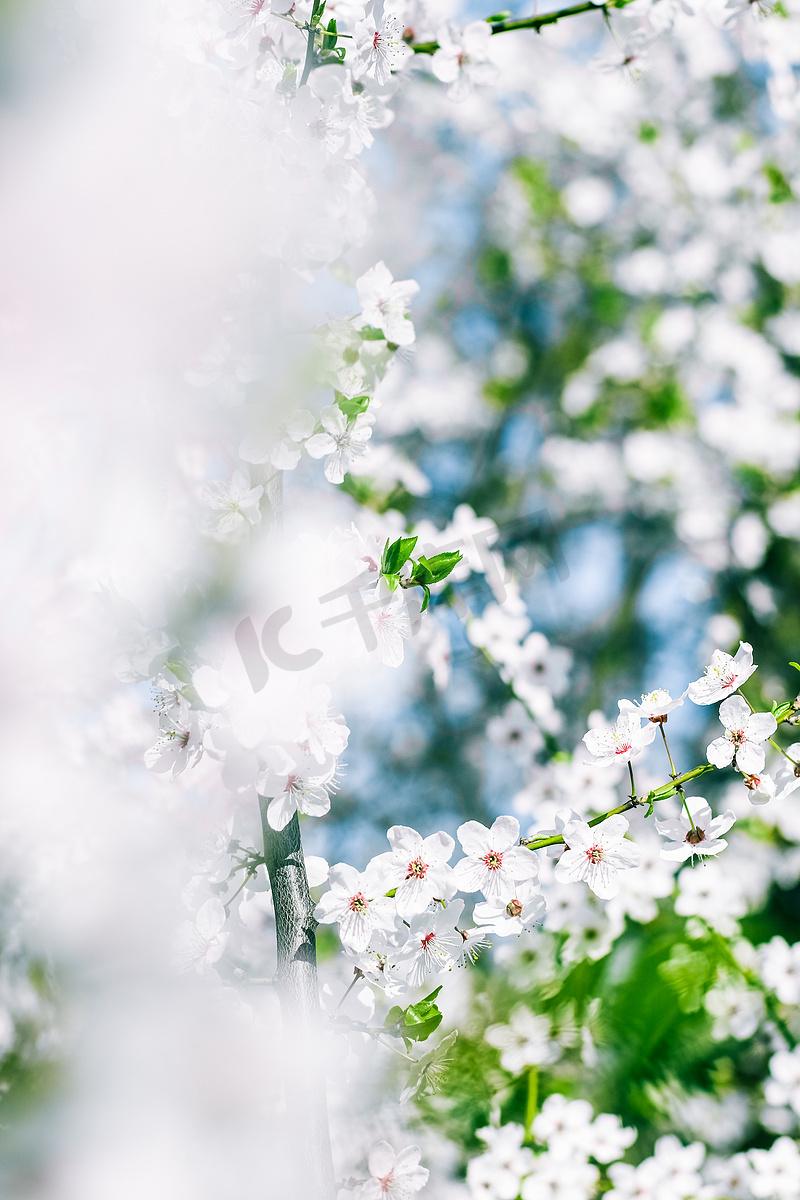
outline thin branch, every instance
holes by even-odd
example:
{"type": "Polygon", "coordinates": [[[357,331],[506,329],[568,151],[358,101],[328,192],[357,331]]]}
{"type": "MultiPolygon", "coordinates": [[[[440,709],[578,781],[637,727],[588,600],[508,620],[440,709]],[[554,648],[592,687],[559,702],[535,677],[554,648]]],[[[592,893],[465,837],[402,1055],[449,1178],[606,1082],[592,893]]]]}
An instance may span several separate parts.
{"type": "MultiPolygon", "coordinates": [[[[685,783],[715,769],[712,764],[708,763],[699,766],[640,798],[630,799],[623,804],[590,820],[587,824],[592,827],[599,825],[611,816],[621,814],[634,808],[651,805],[674,794],[685,783]]],[[[533,851],[550,846],[564,843],[563,835],[556,835],[545,838],[520,839],[520,843],[533,851]]]]}
{"type": "MultiPolygon", "coordinates": [[[[590,1],[557,10],[552,12],[519,19],[506,20],[490,24],[492,35],[520,30],[531,29],[538,31],[544,26],[557,23],[560,19],[595,11],[602,11],[607,17],[609,9],[622,8],[634,0],[615,0],[607,4],[597,4],[590,1]]],[[[417,54],[433,55],[440,47],[438,41],[422,42],[418,43],[411,41],[408,46],[417,54]]]]}

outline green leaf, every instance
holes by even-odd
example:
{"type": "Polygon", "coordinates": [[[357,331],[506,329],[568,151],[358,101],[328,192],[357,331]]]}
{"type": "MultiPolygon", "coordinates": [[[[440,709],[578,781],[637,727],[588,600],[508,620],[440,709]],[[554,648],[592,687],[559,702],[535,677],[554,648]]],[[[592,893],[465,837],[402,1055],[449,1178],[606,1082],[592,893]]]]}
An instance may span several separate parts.
{"type": "Polygon", "coordinates": [[[336,390],[334,392],[337,405],[345,416],[349,419],[353,419],[368,409],[371,397],[364,395],[353,397],[348,397],[336,390]]]}
{"type": "Polygon", "coordinates": [[[394,1006],[389,1011],[386,1016],[384,1024],[384,1029],[389,1029],[399,1025],[404,1015],[404,1011],[402,1007],[398,1006],[394,1006]]]}
{"type": "Polygon", "coordinates": [[[385,335],[383,330],[367,325],[362,327],[359,331],[362,340],[369,341],[374,341],[385,340],[385,335]]]}
{"type": "Polygon", "coordinates": [[[670,959],[658,965],[658,973],[677,996],[678,1004],[682,1012],[689,1013],[699,1010],[701,1006],[706,984],[711,980],[712,968],[707,955],[700,950],[693,951],[685,943],[679,943],[672,947],[670,959]]]}
{"type": "Polygon", "coordinates": [[[763,166],[762,171],[770,187],[769,200],[770,204],[779,204],[791,201],[794,197],[792,189],[784,174],[775,163],[767,163],[763,166]]]}
{"type": "Polygon", "coordinates": [[[384,548],[381,561],[381,574],[389,576],[396,575],[411,556],[418,539],[416,535],[411,537],[402,537],[390,544],[388,538],[384,548]]]}
{"type": "Polygon", "coordinates": [[[425,612],[429,605],[431,593],[430,592],[430,588],[425,585],[422,585],[423,587],[424,596],[423,603],[420,610],[421,614],[424,610],[425,612]]]}
{"type": "Polygon", "coordinates": [[[797,670],[800,671],[800,666],[798,663],[794,662],[789,662],[789,665],[793,667],[797,670]]]}
{"type": "Polygon", "coordinates": [[[462,560],[463,556],[460,552],[455,551],[453,552],[442,552],[424,560],[431,572],[434,582],[442,582],[462,560]]]}
{"type": "Polygon", "coordinates": [[[486,22],[490,24],[496,24],[508,20],[512,15],[510,11],[503,10],[499,12],[491,14],[491,15],[485,18],[486,22]]]}
{"type": "Polygon", "coordinates": [[[441,990],[441,984],[434,991],[415,1004],[409,1006],[405,1011],[401,1028],[403,1039],[413,1042],[420,1042],[426,1040],[442,1022],[443,1015],[435,1003],[435,999],[441,990]]]}
{"type": "Polygon", "coordinates": [[[180,660],[169,658],[165,664],[166,668],[170,670],[175,677],[185,684],[189,684],[192,678],[190,670],[184,662],[180,660]]]}
{"type": "Polygon", "coordinates": [[[335,18],[331,18],[327,27],[327,31],[322,40],[322,51],[331,51],[335,48],[338,37],[337,28],[337,24],[335,18]]]}

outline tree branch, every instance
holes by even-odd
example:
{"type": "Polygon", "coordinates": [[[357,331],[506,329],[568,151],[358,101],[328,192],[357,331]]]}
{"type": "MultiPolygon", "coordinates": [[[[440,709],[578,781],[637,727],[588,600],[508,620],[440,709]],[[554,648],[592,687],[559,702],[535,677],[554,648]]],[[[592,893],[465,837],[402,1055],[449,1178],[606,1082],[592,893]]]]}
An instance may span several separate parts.
{"type": "MultiPolygon", "coordinates": [[[[605,4],[597,4],[589,1],[551,12],[526,18],[499,21],[491,24],[491,35],[525,29],[533,29],[538,31],[544,26],[556,23],[561,19],[593,11],[600,11],[607,13],[609,9],[622,8],[634,0],[612,0],[605,4]]],[[[408,46],[417,54],[433,55],[440,47],[438,41],[419,43],[411,41],[408,46]]]]}
{"type": "Polygon", "coordinates": [[[273,830],[267,820],[268,799],[259,797],[264,843],[264,858],[270,881],[275,914],[277,949],[277,969],[275,982],[280,998],[286,1036],[292,1040],[292,1068],[287,1083],[287,1107],[299,1143],[297,1161],[298,1184],[297,1195],[312,1200],[333,1200],[335,1193],[321,1048],[321,1018],[316,967],[315,922],[304,861],[297,813],[281,832],[273,830]]]}

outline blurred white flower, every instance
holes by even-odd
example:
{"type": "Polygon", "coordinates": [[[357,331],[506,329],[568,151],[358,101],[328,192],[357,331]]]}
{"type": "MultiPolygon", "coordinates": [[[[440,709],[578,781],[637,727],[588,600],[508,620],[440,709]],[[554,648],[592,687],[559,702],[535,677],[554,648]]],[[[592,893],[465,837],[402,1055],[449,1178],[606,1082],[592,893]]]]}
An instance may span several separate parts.
{"type": "Polygon", "coordinates": [[[474,86],[489,85],[496,81],[500,70],[488,55],[492,33],[491,26],[485,21],[473,21],[461,31],[449,20],[438,29],[439,48],[434,54],[431,61],[432,72],[441,81],[449,84],[448,97],[457,102],[467,98],[474,86]]]}
{"type": "Polygon", "coordinates": [[[549,1017],[535,1014],[523,1004],[515,1006],[510,1015],[508,1024],[490,1025],[485,1032],[485,1038],[488,1043],[501,1051],[500,1061],[504,1069],[515,1075],[531,1065],[543,1065],[557,1061],[561,1053],[559,1043],[551,1038],[551,1026],[549,1017]]]}

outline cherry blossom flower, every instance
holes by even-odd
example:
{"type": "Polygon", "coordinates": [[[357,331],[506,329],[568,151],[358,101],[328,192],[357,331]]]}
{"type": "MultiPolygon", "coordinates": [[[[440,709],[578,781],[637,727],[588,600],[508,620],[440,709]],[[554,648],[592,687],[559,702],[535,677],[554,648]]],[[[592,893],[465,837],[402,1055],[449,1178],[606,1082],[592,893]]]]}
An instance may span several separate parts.
{"type": "Polygon", "coordinates": [[[623,763],[631,761],[652,741],[656,734],[656,726],[650,722],[642,728],[639,716],[626,712],[621,714],[613,726],[604,728],[594,728],[589,730],[582,739],[590,753],[594,756],[593,760],[586,760],[600,766],[609,766],[614,763],[623,763]]]}
{"type": "Polygon", "coordinates": [[[458,827],[457,834],[466,857],[456,864],[455,873],[459,888],[467,892],[482,891],[487,900],[493,903],[511,900],[518,881],[538,878],[538,863],[533,853],[516,844],[519,836],[519,823],[514,817],[500,815],[489,830],[478,821],[470,821],[458,827]]]}
{"type": "Polygon", "coordinates": [[[147,768],[166,775],[173,780],[186,769],[199,762],[208,746],[206,735],[218,719],[203,710],[193,710],[178,689],[160,676],[154,698],[159,714],[159,733],[156,743],[145,752],[144,759],[147,768]]]}
{"type": "Polygon", "coordinates": [[[442,831],[424,838],[413,828],[397,825],[390,828],[387,833],[392,850],[371,860],[385,871],[388,890],[396,887],[395,903],[399,915],[405,919],[424,912],[434,899],[448,899],[453,892],[453,869],[448,864],[455,847],[454,839],[442,831]]]}
{"type": "Polygon", "coordinates": [[[476,904],[473,911],[473,918],[477,924],[485,926],[492,932],[501,937],[516,935],[530,931],[544,920],[546,909],[545,899],[534,880],[524,880],[516,884],[515,895],[506,902],[499,901],[495,902],[484,901],[476,904]]]}
{"type": "Polygon", "coordinates": [[[762,773],[759,775],[755,774],[745,775],[744,780],[750,802],[755,805],[764,805],[774,798],[776,791],[776,781],[768,774],[762,773]]]}
{"type": "Polygon", "coordinates": [[[506,706],[501,716],[491,718],[487,724],[486,731],[489,740],[502,748],[510,751],[523,763],[530,763],[535,755],[544,745],[544,737],[520,700],[511,700],[506,706]]]}
{"type": "Polygon", "coordinates": [[[602,1113],[597,1115],[591,1128],[587,1144],[591,1156],[601,1163],[606,1164],[620,1158],[636,1139],[637,1133],[635,1129],[623,1126],[618,1115],[602,1113]]]}
{"type": "Polygon", "coordinates": [[[774,734],[777,728],[775,717],[770,713],[752,713],[748,704],[741,696],[731,696],[720,705],[719,718],[725,728],[725,734],[711,743],[707,748],[708,761],[720,768],[730,765],[735,759],[735,766],[746,775],[759,775],[765,766],[765,753],[761,744],[774,734]]]}
{"type": "Polygon", "coordinates": [[[548,1016],[535,1014],[522,1003],[511,1011],[508,1024],[490,1025],[485,1032],[485,1040],[491,1045],[501,1050],[500,1062],[503,1068],[515,1075],[530,1065],[542,1065],[557,1061],[561,1053],[561,1048],[557,1041],[551,1040],[551,1025],[548,1016]]]}
{"type": "Polygon", "coordinates": [[[608,900],[619,892],[618,871],[639,866],[641,855],[638,847],[624,838],[629,825],[625,817],[618,813],[593,828],[584,821],[575,821],[565,827],[563,837],[568,849],[561,857],[555,867],[555,878],[563,884],[583,880],[597,896],[608,900]]]}
{"type": "Polygon", "coordinates": [[[774,936],[769,942],[759,948],[760,971],[763,981],[768,988],[774,991],[782,1004],[800,1005],[800,942],[790,946],[781,936],[774,936]]]}
{"type": "Polygon", "coordinates": [[[184,380],[192,386],[200,388],[212,387],[223,402],[230,406],[238,405],[245,397],[247,384],[260,378],[264,372],[264,359],[258,355],[237,353],[225,338],[218,338],[201,359],[197,366],[184,373],[184,380]]]}
{"type": "Polygon", "coordinates": [[[266,23],[271,14],[271,0],[222,0],[224,15],[220,17],[219,25],[222,29],[228,31],[236,31],[241,30],[245,35],[250,33],[255,28],[266,23]]]}
{"type": "Polygon", "coordinates": [[[749,1158],[754,1174],[749,1184],[753,1196],[758,1200],[794,1200],[800,1187],[800,1152],[795,1141],[788,1137],[778,1137],[769,1150],[755,1149],[749,1151],[749,1158]]]}
{"type": "Polygon", "coordinates": [[[429,1177],[429,1170],[420,1166],[421,1150],[416,1146],[409,1146],[397,1152],[386,1141],[380,1141],[371,1149],[368,1160],[369,1178],[354,1191],[355,1200],[404,1200],[424,1187],[429,1177]]]}
{"type": "Polygon", "coordinates": [[[464,900],[458,899],[445,907],[438,906],[436,911],[419,913],[411,918],[408,939],[395,958],[398,972],[412,988],[419,987],[428,974],[437,974],[446,969],[450,969],[455,963],[462,944],[462,937],[456,926],[464,907],[464,900]]]}
{"type": "Polygon", "coordinates": [[[655,689],[654,691],[642,695],[640,704],[637,705],[627,699],[619,700],[618,705],[620,713],[628,713],[635,714],[640,718],[656,723],[661,723],[666,720],[667,715],[683,704],[687,691],[682,692],[681,696],[673,699],[668,691],[664,689],[655,689]]]}
{"type": "Polygon", "coordinates": [[[546,1144],[563,1158],[573,1157],[576,1153],[580,1154],[589,1142],[593,1112],[591,1104],[587,1100],[579,1099],[570,1101],[563,1095],[557,1093],[548,1097],[533,1122],[532,1129],[537,1141],[546,1144]]]}
{"type": "Polygon", "coordinates": [[[729,810],[713,819],[710,807],[704,797],[694,796],[686,798],[687,813],[685,807],[678,817],[655,821],[656,831],[668,840],[661,852],[661,857],[673,861],[683,861],[696,854],[705,856],[717,854],[727,847],[727,843],[721,836],[735,824],[735,814],[729,810]]]}
{"type": "Polygon", "coordinates": [[[204,485],[201,491],[201,498],[214,514],[207,520],[206,531],[212,535],[223,540],[241,531],[245,523],[255,526],[260,523],[261,515],[259,504],[263,491],[261,484],[251,488],[248,472],[243,468],[239,468],[234,473],[229,482],[215,481],[204,485]]]}
{"type": "Polygon", "coordinates": [[[704,998],[704,1005],[707,1011],[714,1019],[711,1036],[716,1040],[723,1040],[732,1037],[741,1040],[749,1039],[757,1030],[765,1014],[763,994],[758,990],[744,986],[736,982],[727,982],[709,989],[704,998]]]}
{"type": "Polygon", "coordinates": [[[471,929],[459,929],[461,941],[454,958],[454,966],[465,967],[475,962],[483,948],[489,945],[484,928],[473,928],[471,929]]]}
{"type": "Polygon", "coordinates": [[[530,1148],[521,1145],[526,1137],[526,1131],[521,1125],[511,1122],[498,1127],[490,1126],[476,1131],[477,1136],[485,1142],[488,1148],[485,1153],[470,1160],[467,1171],[467,1180],[472,1196],[483,1195],[500,1200],[514,1200],[519,1194],[523,1179],[533,1168],[534,1157],[530,1148]]]}
{"type": "Polygon", "coordinates": [[[221,901],[214,897],[202,903],[193,922],[184,922],[177,934],[178,963],[182,970],[194,969],[198,974],[208,974],[224,952],[229,936],[229,932],[222,932],[226,921],[225,909],[221,901]]]}
{"type": "Polygon", "coordinates": [[[392,71],[399,71],[415,54],[403,39],[404,23],[394,11],[384,12],[384,0],[370,0],[364,19],[356,23],[354,31],[354,54],[351,60],[348,56],[353,76],[357,80],[365,77],[373,79],[380,86],[385,86],[390,80],[392,71]]]}
{"type": "Polygon", "coordinates": [[[298,741],[305,743],[313,757],[320,763],[324,762],[328,755],[339,756],[347,746],[350,731],[342,715],[330,707],[331,693],[329,686],[319,684],[313,687],[305,703],[298,706],[301,710],[302,726],[298,731],[298,741]]]}
{"type": "Polygon", "coordinates": [[[783,800],[800,788],[800,743],[794,743],[787,748],[788,759],[783,757],[775,774],[775,793],[778,800],[783,800]]]}
{"type": "Polygon", "coordinates": [[[485,21],[473,21],[460,31],[452,22],[447,22],[439,29],[437,37],[440,48],[434,53],[431,63],[432,72],[441,81],[449,84],[448,97],[457,102],[466,99],[475,85],[491,85],[499,76],[499,69],[489,56],[489,46],[492,33],[490,25],[485,21]]]}
{"type": "Polygon", "coordinates": [[[720,860],[712,860],[703,864],[702,869],[684,868],[678,876],[679,893],[674,905],[675,911],[679,916],[700,916],[725,937],[733,936],[737,930],[737,919],[745,915],[748,908],[748,903],[738,880],[725,871],[720,860]]]}
{"type": "Polygon", "coordinates": [[[362,319],[365,324],[382,330],[387,340],[399,346],[411,345],[415,339],[414,327],[407,315],[411,300],[419,290],[419,286],[414,280],[394,281],[391,273],[382,260],[357,280],[356,287],[362,310],[362,319]]]}
{"type": "Polygon", "coordinates": [[[267,764],[255,780],[258,794],[270,799],[267,816],[270,827],[280,832],[297,812],[310,816],[322,816],[330,810],[330,792],[336,789],[336,758],[327,755],[322,762],[300,747],[291,747],[289,751],[276,745],[265,750],[267,764]]]}
{"type": "Polygon", "coordinates": [[[309,455],[314,459],[326,458],[324,470],[327,479],[334,484],[342,483],[351,463],[365,455],[368,449],[366,444],[372,435],[371,425],[374,419],[369,413],[360,414],[354,419],[348,420],[336,404],[321,409],[320,418],[324,431],[311,436],[305,443],[309,455]]]}
{"type": "Polygon", "coordinates": [[[735,657],[719,649],[714,650],[711,662],[705,669],[704,676],[690,684],[687,690],[688,698],[698,705],[708,705],[723,700],[739,688],[754,672],[757,668],[753,663],[753,650],[749,643],[741,641],[735,657]]]}
{"type": "Polygon", "coordinates": [[[339,922],[339,937],[345,947],[359,953],[366,951],[374,932],[390,930],[394,927],[396,918],[394,903],[383,895],[384,890],[382,874],[369,869],[361,874],[353,867],[341,862],[331,867],[329,875],[330,890],[322,896],[314,911],[315,918],[322,924],[339,922]]]}
{"type": "Polygon", "coordinates": [[[313,414],[309,410],[299,409],[286,419],[276,439],[274,435],[246,438],[239,449],[240,457],[249,463],[258,464],[269,462],[277,470],[290,470],[295,468],[301,457],[303,443],[313,434],[316,422],[313,414]]]}
{"type": "Polygon", "coordinates": [[[404,642],[412,635],[412,626],[408,611],[409,601],[409,594],[400,590],[390,595],[385,595],[379,585],[378,591],[383,597],[382,602],[368,613],[376,635],[378,655],[382,664],[393,667],[398,667],[404,662],[404,642]]]}

